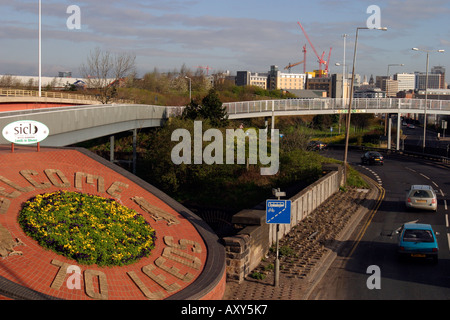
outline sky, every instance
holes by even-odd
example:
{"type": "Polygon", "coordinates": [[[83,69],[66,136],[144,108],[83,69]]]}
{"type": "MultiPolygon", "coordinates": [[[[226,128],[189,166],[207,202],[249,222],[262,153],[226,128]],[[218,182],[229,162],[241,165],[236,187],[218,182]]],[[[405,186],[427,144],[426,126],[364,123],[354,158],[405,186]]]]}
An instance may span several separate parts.
{"type": "MultiPolygon", "coordinates": [[[[374,5],[380,7],[379,22],[382,27],[387,27],[388,31],[370,30],[359,30],[356,65],[356,73],[362,75],[387,75],[388,64],[404,64],[404,66],[390,66],[390,73],[419,71],[424,72],[426,68],[426,53],[411,50],[414,46],[424,50],[445,49],[445,53],[430,53],[430,66],[443,66],[450,70],[450,0],[368,0],[307,0],[220,0],[107,0],[42,0],[42,76],[57,76],[59,71],[71,71],[74,77],[80,76],[80,67],[95,48],[114,53],[130,53],[136,56],[136,65],[139,77],[157,68],[161,72],[178,70],[184,65],[195,72],[199,66],[211,68],[208,73],[230,70],[233,75],[237,71],[268,72],[271,65],[277,65],[281,70],[290,63],[295,63],[303,60],[302,46],[307,45],[306,70],[311,71],[319,68],[318,59],[297,22],[302,24],[318,54],[327,58],[331,47],[330,72],[340,73],[344,57],[344,34],[347,34],[345,50],[345,62],[350,72],[352,67],[356,28],[367,26],[367,20],[373,17],[374,11],[367,12],[368,7],[374,5]],[[72,21],[73,11],[66,12],[71,4],[80,7],[80,29],[68,29],[67,20],[72,21]]],[[[38,0],[0,0],[0,74],[38,76],[38,0]]],[[[303,65],[292,68],[292,72],[303,72],[303,65]]]]}

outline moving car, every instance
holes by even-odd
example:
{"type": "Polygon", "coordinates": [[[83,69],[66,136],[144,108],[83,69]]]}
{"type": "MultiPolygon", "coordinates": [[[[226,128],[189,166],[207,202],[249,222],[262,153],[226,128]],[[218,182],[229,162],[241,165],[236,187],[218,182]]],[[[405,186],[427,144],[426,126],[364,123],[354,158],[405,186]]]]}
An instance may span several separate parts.
{"type": "Polygon", "coordinates": [[[325,149],[327,145],[324,143],[320,141],[313,140],[308,143],[308,150],[321,150],[325,149]]]}
{"type": "Polygon", "coordinates": [[[364,164],[379,164],[383,165],[384,161],[384,159],[382,155],[378,152],[374,151],[367,151],[361,158],[361,163],[364,164]]]}
{"type": "Polygon", "coordinates": [[[434,189],[428,185],[412,185],[406,196],[405,203],[407,209],[419,209],[426,210],[437,211],[437,196],[434,189]]]}
{"type": "Polygon", "coordinates": [[[438,252],[439,250],[436,237],[431,225],[427,224],[411,223],[405,223],[398,232],[398,241],[397,252],[400,259],[409,258],[431,258],[435,264],[438,262],[438,252]]]}

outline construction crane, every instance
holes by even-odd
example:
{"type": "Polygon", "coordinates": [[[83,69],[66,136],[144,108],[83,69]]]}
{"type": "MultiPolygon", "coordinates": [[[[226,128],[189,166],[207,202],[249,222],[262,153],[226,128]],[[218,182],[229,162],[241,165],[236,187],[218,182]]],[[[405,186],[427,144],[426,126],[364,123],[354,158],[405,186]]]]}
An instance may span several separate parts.
{"type": "Polygon", "coordinates": [[[196,68],[206,69],[207,71],[207,75],[209,75],[209,70],[214,69],[208,66],[204,67],[206,66],[197,66],[196,68]]]}
{"type": "Polygon", "coordinates": [[[292,68],[298,65],[303,64],[303,73],[306,74],[306,56],[307,52],[306,48],[306,44],[304,44],[302,52],[304,53],[304,57],[303,61],[292,64],[290,62],[289,65],[284,68],[285,70],[289,70],[289,74],[291,72],[291,68],[292,68]]]}
{"type": "Polygon", "coordinates": [[[330,50],[327,61],[323,60],[324,58],[325,52],[322,53],[322,57],[321,55],[320,57],[310,39],[308,35],[303,27],[299,21],[298,24],[301,28],[304,34],[313,50],[318,60],[319,64],[319,78],[322,74],[322,66],[325,66],[324,70],[324,74],[327,74],[329,69],[329,63],[331,55],[332,48],[330,48],[330,50]]]}
{"type": "Polygon", "coordinates": [[[291,63],[283,69],[288,70],[289,70],[289,73],[291,73],[291,68],[295,67],[296,66],[304,63],[306,61],[303,61],[299,62],[293,64],[291,63]]]}

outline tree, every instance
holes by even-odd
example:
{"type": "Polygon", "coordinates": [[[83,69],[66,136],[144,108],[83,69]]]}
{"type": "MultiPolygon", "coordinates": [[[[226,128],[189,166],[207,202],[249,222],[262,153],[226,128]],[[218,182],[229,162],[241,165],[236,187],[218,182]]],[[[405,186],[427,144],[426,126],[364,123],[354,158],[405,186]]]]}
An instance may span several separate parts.
{"type": "Polygon", "coordinates": [[[186,104],[186,106],[184,110],[183,109],[182,119],[195,120],[200,116],[201,115],[199,115],[201,107],[196,101],[192,100],[191,101],[187,106],[186,104]]]}
{"type": "Polygon", "coordinates": [[[89,87],[97,89],[100,93],[97,97],[101,103],[106,104],[115,98],[117,91],[116,87],[125,78],[135,72],[135,62],[136,56],[128,53],[117,54],[113,54],[107,51],[103,51],[99,48],[96,48],[87,58],[86,63],[81,66],[80,70],[82,75],[87,81],[89,87]]]}
{"type": "Polygon", "coordinates": [[[201,118],[208,119],[210,120],[213,126],[223,127],[228,124],[228,117],[226,109],[221,102],[217,93],[214,89],[211,89],[207,95],[202,99],[202,104],[199,113],[201,118]]]}
{"type": "Polygon", "coordinates": [[[192,99],[190,103],[186,107],[183,112],[182,117],[184,119],[195,120],[199,118],[205,120],[209,120],[212,125],[216,127],[225,127],[228,123],[228,117],[226,109],[221,102],[217,93],[214,89],[211,89],[207,95],[202,99],[201,104],[198,103],[192,99]]]}

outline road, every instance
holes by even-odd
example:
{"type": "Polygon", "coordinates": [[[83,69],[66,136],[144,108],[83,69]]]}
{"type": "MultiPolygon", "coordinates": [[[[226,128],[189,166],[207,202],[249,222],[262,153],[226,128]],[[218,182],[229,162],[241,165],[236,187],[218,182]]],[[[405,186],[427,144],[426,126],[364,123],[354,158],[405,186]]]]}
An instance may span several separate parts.
{"type": "MultiPolygon", "coordinates": [[[[357,229],[365,231],[361,236],[355,231],[350,240],[343,244],[344,250],[340,253],[308,299],[350,299],[354,300],[391,299],[413,300],[418,299],[430,299],[435,300],[450,299],[450,230],[448,224],[450,186],[449,169],[432,163],[426,163],[420,160],[406,160],[397,156],[386,156],[385,166],[359,166],[360,152],[349,152],[349,162],[366,175],[381,184],[385,191],[385,195],[377,211],[368,215],[357,229]],[[397,259],[396,252],[397,235],[392,232],[405,222],[417,220],[421,222],[431,224],[438,234],[439,254],[439,263],[434,265],[425,261],[410,261],[402,262],[397,259]],[[411,184],[428,184],[439,190],[438,197],[438,213],[428,212],[406,211],[404,204],[405,193],[411,184]],[[367,285],[368,280],[373,282],[372,272],[368,273],[368,266],[378,266],[381,274],[381,289],[369,289],[367,285]]],[[[340,159],[342,151],[328,151],[328,156],[340,159]]]]}

